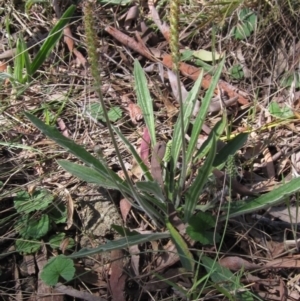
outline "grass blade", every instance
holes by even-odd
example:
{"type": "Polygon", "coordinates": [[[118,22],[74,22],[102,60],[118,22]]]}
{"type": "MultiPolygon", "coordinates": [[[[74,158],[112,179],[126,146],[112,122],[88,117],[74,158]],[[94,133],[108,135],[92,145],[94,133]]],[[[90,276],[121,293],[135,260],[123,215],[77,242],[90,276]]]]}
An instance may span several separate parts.
{"type": "Polygon", "coordinates": [[[48,57],[50,54],[52,50],[61,37],[63,32],[64,27],[70,22],[70,18],[71,18],[75,11],[76,7],[75,5],[71,5],[65,12],[57,23],[50,32],[48,36],[39,50],[31,65],[31,74],[34,74],[40,67],[48,57]]]}
{"type": "Polygon", "coordinates": [[[135,86],[137,98],[138,105],[140,106],[143,113],[143,116],[149,132],[151,139],[152,146],[156,145],[155,127],[155,123],[153,109],[153,102],[151,98],[149,90],[147,85],[147,81],[143,70],[138,60],[135,60],[134,65],[134,72],[135,86]]]}

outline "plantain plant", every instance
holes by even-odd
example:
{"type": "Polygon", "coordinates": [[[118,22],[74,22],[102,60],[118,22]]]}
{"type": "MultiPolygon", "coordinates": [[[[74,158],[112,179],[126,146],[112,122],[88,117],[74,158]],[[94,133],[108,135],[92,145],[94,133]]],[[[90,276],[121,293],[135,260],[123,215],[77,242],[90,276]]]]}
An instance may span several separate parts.
{"type": "MultiPolygon", "coordinates": [[[[47,125],[32,114],[26,113],[28,119],[47,136],[80,160],[84,164],[79,164],[64,160],[58,160],[59,165],[72,174],[84,181],[98,185],[105,188],[119,190],[126,199],[137,209],[143,212],[161,229],[167,230],[149,234],[134,234],[99,246],[91,249],[82,249],[67,257],[73,259],[111,250],[123,248],[150,241],[166,238],[171,238],[176,246],[181,263],[186,270],[196,273],[196,260],[189,248],[189,243],[193,240],[198,241],[202,244],[211,243],[212,239],[212,231],[215,227],[217,222],[208,212],[196,213],[199,198],[208,182],[212,178],[214,169],[222,169],[230,158],[240,149],[247,139],[247,134],[240,134],[236,136],[217,152],[217,144],[227,125],[225,116],[215,125],[204,144],[197,150],[197,141],[207,114],[210,102],[218,83],[223,67],[225,58],[218,64],[210,86],[202,100],[200,111],[194,120],[192,114],[200,90],[203,73],[198,78],[185,101],[180,100],[180,111],[172,133],[172,141],[168,141],[168,152],[166,157],[160,160],[160,164],[165,173],[163,185],[159,185],[148,168],[130,143],[118,129],[111,124],[101,90],[101,80],[98,63],[96,40],[93,23],[91,4],[87,3],[84,19],[91,70],[95,83],[95,90],[98,94],[102,109],[102,116],[105,121],[121,167],[126,179],[121,178],[102,161],[92,155],[81,146],[64,136],[56,129],[47,125]],[[143,171],[144,177],[142,181],[134,183],[129,177],[116,142],[116,135],[122,140],[138,163],[143,171]],[[203,161],[192,181],[187,181],[192,173],[193,166],[203,161]],[[172,218],[172,214],[176,215],[183,228],[179,229],[172,218]],[[186,143],[185,136],[188,130],[190,134],[190,141],[186,143]],[[198,220],[205,223],[205,227],[199,226],[198,220]]],[[[271,192],[248,201],[243,201],[228,205],[221,209],[228,213],[220,218],[222,220],[248,213],[277,204],[299,189],[300,179],[294,179],[271,192]]],[[[152,101],[144,72],[139,62],[135,59],[134,66],[134,82],[138,103],[141,107],[146,125],[150,134],[151,142],[151,149],[154,150],[157,144],[156,125],[153,109],[152,101]]],[[[179,68],[178,33],[179,1],[171,1],[171,39],[170,43],[174,65],[174,71],[177,75],[179,88],[179,68]]],[[[200,263],[211,273],[205,279],[195,280],[195,286],[203,281],[208,281],[209,277],[212,282],[224,281],[225,273],[229,278],[233,276],[220,267],[215,260],[203,256],[200,263]],[[224,277],[219,277],[222,272],[224,277]]],[[[234,287],[225,287],[229,290],[240,288],[240,284],[234,287]]],[[[152,156],[156,156],[153,150],[152,156]]]]}

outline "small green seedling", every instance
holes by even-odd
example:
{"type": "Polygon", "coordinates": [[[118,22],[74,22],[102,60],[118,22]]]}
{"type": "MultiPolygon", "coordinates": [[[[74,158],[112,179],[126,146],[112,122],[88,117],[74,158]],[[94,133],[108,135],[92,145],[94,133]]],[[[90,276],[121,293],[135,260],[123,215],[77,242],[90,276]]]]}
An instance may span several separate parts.
{"type": "Polygon", "coordinates": [[[270,104],[268,109],[269,109],[270,114],[276,117],[276,118],[283,119],[292,118],[294,115],[293,111],[286,105],[284,105],[280,107],[278,103],[274,101],[273,100],[270,104]]]}
{"type": "Polygon", "coordinates": [[[244,78],[244,74],[242,66],[239,64],[235,65],[234,64],[230,70],[230,74],[233,79],[235,79],[239,80],[244,78]]]}
{"type": "MultiPolygon", "coordinates": [[[[16,210],[21,216],[17,223],[15,225],[15,229],[19,235],[19,237],[16,241],[16,250],[21,253],[29,254],[38,251],[41,245],[41,240],[46,241],[48,240],[47,236],[53,228],[55,224],[63,223],[66,222],[66,208],[62,205],[55,205],[55,200],[54,196],[44,189],[34,191],[31,195],[25,191],[18,192],[14,200],[14,206],[16,210]]],[[[59,237],[55,235],[50,238],[50,244],[53,249],[58,247],[65,237],[65,233],[60,233],[59,237]]],[[[69,241],[68,248],[75,244],[73,241],[69,241]]]]}
{"type": "Polygon", "coordinates": [[[75,271],[74,264],[72,260],[67,258],[63,255],[59,255],[50,259],[44,267],[44,268],[41,274],[41,278],[43,282],[50,286],[54,286],[59,281],[59,277],[63,278],[64,280],[69,281],[74,278],[75,271]]]}
{"type": "MultiPolygon", "coordinates": [[[[88,111],[93,118],[97,120],[101,120],[101,121],[105,122],[105,118],[103,112],[103,110],[100,103],[94,103],[90,105],[88,111]]],[[[108,116],[110,121],[114,122],[121,118],[122,116],[122,109],[121,111],[120,107],[114,106],[116,107],[111,107],[108,112],[108,116]]]]}
{"type": "Polygon", "coordinates": [[[243,8],[245,9],[240,10],[238,14],[239,23],[233,28],[232,33],[235,39],[240,40],[242,40],[248,38],[252,33],[255,29],[257,22],[257,16],[254,12],[247,8],[243,8]]]}

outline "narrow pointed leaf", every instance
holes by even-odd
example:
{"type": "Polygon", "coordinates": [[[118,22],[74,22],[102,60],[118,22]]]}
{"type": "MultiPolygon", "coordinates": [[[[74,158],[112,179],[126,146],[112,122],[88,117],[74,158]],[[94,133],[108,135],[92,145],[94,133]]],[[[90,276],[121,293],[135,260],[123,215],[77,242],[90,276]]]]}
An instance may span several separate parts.
{"type": "Polygon", "coordinates": [[[99,253],[113,250],[127,248],[131,246],[140,244],[148,242],[162,239],[171,237],[169,232],[163,232],[163,233],[141,234],[129,236],[113,241],[109,241],[105,244],[99,246],[95,248],[90,248],[92,249],[85,248],[68,256],[70,258],[77,258],[89,256],[99,253]]]}
{"type": "MultiPolygon", "coordinates": [[[[290,196],[291,194],[299,192],[300,182],[300,178],[295,178],[289,182],[281,185],[270,192],[259,197],[251,200],[247,202],[240,202],[236,204],[231,204],[229,214],[229,218],[230,218],[250,213],[255,212],[259,210],[266,209],[284,202],[284,199],[290,196]]],[[[220,219],[222,220],[226,218],[226,215],[220,219]]],[[[226,208],[223,209],[226,211],[226,208]]]]}
{"type": "Polygon", "coordinates": [[[156,144],[155,128],[155,124],[153,108],[153,103],[148,87],[146,78],[143,70],[138,60],[135,60],[134,65],[134,72],[135,86],[138,104],[141,108],[145,122],[149,131],[151,139],[151,142],[153,146],[156,144]]]}
{"type": "Polygon", "coordinates": [[[216,149],[216,143],[215,138],[213,138],[210,151],[203,165],[199,170],[197,175],[193,183],[188,190],[186,194],[185,211],[184,209],[185,217],[185,221],[187,222],[190,218],[194,212],[195,209],[198,202],[199,197],[202,192],[202,190],[212,170],[213,162],[215,157],[216,149]]]}
{"type": "Polygon", "coordinates": [[[63,32],[64,27],[70,22],[71,18],[75,11],[76,7],[75,5],[71,5],[65,12],[57,23],[50,32],[48,36],[39,50],[31,65],[31,71],[33,75],[36,71],[37,71],[47,58],[50,54],[52,50],[61,37],[63,32]]]}
{"type": "Polygon", "coordinates": [[[202,101],[201,107],[194,123],[187,151],[187,162],[189,163],[192,157],[196,147],[198,138],[200,133],[208,111],[209,106],[218,82],[224,65],[225,57],[224,55],[224,57],[218,66],[218,67],[214,75],[209,88],[206,93],[204,98],[202,101]]]}
{"type": "Polygon", "coordinates": [[[193,256],[188,247],[186,243],[182,237],[169,221],[167,221],[166,224],[167,228],[170,232],[171,238],[176,247],[181,262],[184,268],[188,271],[193,271],[194,269],[194,260],[193,256]]]}
{"type": "MultiPolygon", "coordinates": [[[[189,92],[186,100],[183,105],[184,119],[184,131],[185,133],[189,125],[191,116],[195,105],[196,100],[197,100],[203,76],[203,75],[202,71],[190,92],[189,92]]],[[[174,163],[173,165],[174,171],[173,170],[174,174],[176,169],[176,164],[178,160],[179,155],[182,148],[182,142],[181,125],[180,118],[177,118],[177,121],[174,127],[174,128],[171,151],[171,157],[174,163]]]]}

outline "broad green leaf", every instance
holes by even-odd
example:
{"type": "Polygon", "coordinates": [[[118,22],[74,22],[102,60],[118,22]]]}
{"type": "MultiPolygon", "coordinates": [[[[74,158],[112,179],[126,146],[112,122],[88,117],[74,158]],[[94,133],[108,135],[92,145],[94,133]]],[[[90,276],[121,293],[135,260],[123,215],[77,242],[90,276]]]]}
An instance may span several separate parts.
{"type": "Polygon", "coordinates": [[[208,153],[211,148],[212,142],[215,136],[215,138],[217,142],[220,138],[227,124],[227,118],[225,114],[223,114],[223,116],[221,120],[217,122],[207,138],[201,146],[195,156],[193,160],[194,163],[198,162],[201,159],[208,154],[208,153]]]}
{"type": "Polygon", "coordinates": [[[215,138],[213,138],[210,151],[203,165],[198,171],[198,173],[194,181],[187,191],[186,194],[185,202],[184,217],[185,222],[186,222],[190,219],[193,214],[195,209],[198,202],[199,197],[202,192],[202,190],[207,181],[208,178],[212,170],[213,162],[215,157],[216,149],[216,143],[215,138]]]}
{"type": "Polygon", "coordinates": [[[194,269],[194,260],[193,256],[188,247],[185,241],[179,233],[168,220],[166,223],[167,228],[170,232],[171,238],[176,247],[181,262],[184,268],[188,271],[193,271],[194,269]]]}
{"type": "Polygon", "coordinates": [[[113,241],[109,241],[105,244],[99,246],[95,248],[91,248],[89,249],[85,248],[68,256],[70,258],[77,258],[89,256],[99,253],[113,250],[127,248],[130,246],[136,245],[152,241],[154,241],[166,238],[170,238],[170,233],[168,232],[162,232],[164,233],[143,234],[139,234],[130,236],[113,241]]]}
{"type": "Polygon", "coordinates": [[[49,216],[50,220],[56,224],[63,223],[65,223],[67,219],[67,209],[66,205],[62,202],[58,203],[58,204],[55,202],[48,208],[47,212],[49,216]]]}
{"type": "Polygon", "coordinates": [[[50,285],[48,286],[53,286],[57,284],[59,280],[59,277],[61,277],[67,281],[69,281],[73,279],[75,272],[74,264],[72,260],[63,255],[59,255],[50,259],[44,267],[42,272],[41,274],[41,278],[45,284],[50,285]]]}
{"type": "Polygon", "coordinates": [[[65,237],[66,234],[64,233],[60,233],[56,234],[50,237],[49,241],[50,247],[54,249],[58,249],[59,248],[62,241],[65,237]]]}
{"type": "Polygon", "coordinates": [[[210,212],[200,212],[193,216],[192,216],[188,222],[189,225],[186,230],[187,234],[194,240],[199,242],[204,245],[217,243],[220,241],[220,237],[219,233],[215,233],[212,231],[208,231],[215,228],[216,226],[216,219],[212,215],[210,212]]]}
{"type": "Polygon", "coordinates": [[[149,88],[148,90],[147,80],[145,76],[144,72],[138,60],[135,60],[134,65],[134,72],[135,86],[137,98],[138,105],[140,106],[143,113],[143,116],[149,132],[151,138],[151,142],[153,146],[156,144],[155,128],[155,124],[153,108],[153,101],[150,95],[149,88]]]}
{"type": "Polygon", "coordinates": [[[283,105],[281,108],[278,103],[274,101],[272,101],[269,106],[268,108],[270,113],[271,114],[277,118],[284,119],[292,118],[294,115],[293,111],[288,107],[289,106],[283,105]]]}
{"type": "Polygon", "coordinates": [[[16,50],[16,54],[14,58],[14,73],[13,75],[16,80],[20,83],[22,83],[24,67],[25,67],[25,60],[23,54],[23,47],[22,43],[24,43],[24,41],[23,40],[19,38],[17,41],[16,50]]]}
{"type": "Polygon", "coordinates": [[[116,106],[112,107],[108,110],[108,117],[110,121],[114,122],[118,120],[122,117],[122,111],[120,107],[116,106]]]}
{"type": "MultiPolygon", "coordinates": [[[[50,237],[49,242],[51,248],[55,249],[59,249],[62,242],[65,238],[65,233],[59,233],[50,237]]],[[[75,243],[73,238],[69,238],[68,236],[68,244],[66,248],[66,249],[70,249],[74,247],[75,243]]]]}
{"type": "Polygon", "coordinates": [[[248,133],[240,133],[227,143],[216,155],[213,165],[215,167],[221,168],[224,163],[226,162],[229,157],[229,156],[233,156],[237,151],[241,149],[241,148],[247,140],[248,138],[248,133]]]}
{"type": "Polygon", "coordinates": [[[27,214],[34,211],[38,210],[42,210],[48,207],[50,203],[54,201],[54,196],[49,192],[47,190],[41,189],[42,190],[38,190],[34,191],[32,195],[30,195],[25,191],[19,191],[14,199],[14,206],[18,213],[27,214]]]}
{"type": "Polygon", "coordinates": [[[34,74],[41,66],[48,57],[55,46],[57,42],[58,42],[62,35],[64,27],[70,22],[72,16],[75,11],[76,7],[75,5],[71,5],[64,13],[60,19],[53,28],[50,32],[48,36],[39,50],[31,65],[31,73],[34,74]]]}
{"type": "Polygon", "coordinates": [[[43,214],[39,217],[35,218],[34,216],[30,217],[26,215],[22,217],[21,218],[17,223],[15,226],[15,230],[23,237],[21,238],[30,239],[37,239],[42,237],[46,235],[48,232],[50,228],[50,224],[49,217],[47,214],[43,214]]]}
{"type": "Polygon", "coordinates": [[[16,248],[16,251],[20,253],[29,254],[35,253],[39,250],[41,246],[41,242],[37,242],[20,239],[17,239],[15,244],[16,248]]]}
{"type": "MultiPolygon", "coordinates": [[[[101,120],[105,122],[105,119],[102,107],[100,103],[94,103],[89,106],[89,112],[92,117],[98,120],[101,120]]],[[[108,114],[109,120],[113,122],[119,119],[122,115],[122,110],[118,107],[114,106],[116,107],[112,107],[108,110],[108,114]]]]}
{"type": "Polygon", "coordinates": [[[222,60],[219,64],[217,69],[213,77],[209,88],[206,93],[204,98],[202,101],[201,107],[195,120],[192,131],[190,140],[188,145],[187,154],[187,163],[189,164],[196,149],[197,141],[207,114],[209,106],[220,77],[224,65],[225,57],[222,60]]]}
{"type": "Polygon", "coordinates": [[[234,27],[233,32],[234,37],[238,40],[241,40],[246,38],[249,37],[254,30],[256,26],[257,20],[257,16],[254,11],[251,11],[251,10],[247,8],[242,8],[244,9],[241,9],[238,15],[239,21],[240,22],[234,27]]]}
{"type": "MultiPolygon", "coordinates": [[[[230,218],[250,213],[255,212],[259,210],[266,209],[279,204],[283,202],[285,198],[289,197],[293,193],[299,192],[300,186],[300,178],[295,178],[289,182],[281,185],[277,188],[274,189],[270,192],[259,197],[255,199],[250,200],[247,202],[239,202],[235,204],[230,204],[230,207],[228,217],[230,218]]],[[[226,219],[226,216],[220,218],[222,220],[226,219]]],[[[226,210],[225,206],[222,210],[226,210]]]]}
{"type": "Polygon", "coordinates": [[[189,60],[193,57],[193,52],[195,52],[189,49],[187,49],[183,51],[180,55],[181,55],[180,60],[180,61],[184,61],[189,60]]]}
{"type": "Polygon", "coordinates": [[[202,60],[202,61],[206,61],[211,62],[214,60],[219,60],[222,56],[222,54],[216,53],[218,52],[212,53],[211,51],[203,50],[205,49],[201,49],[193,52],[193,56],[194,56],[202,60]]]}

